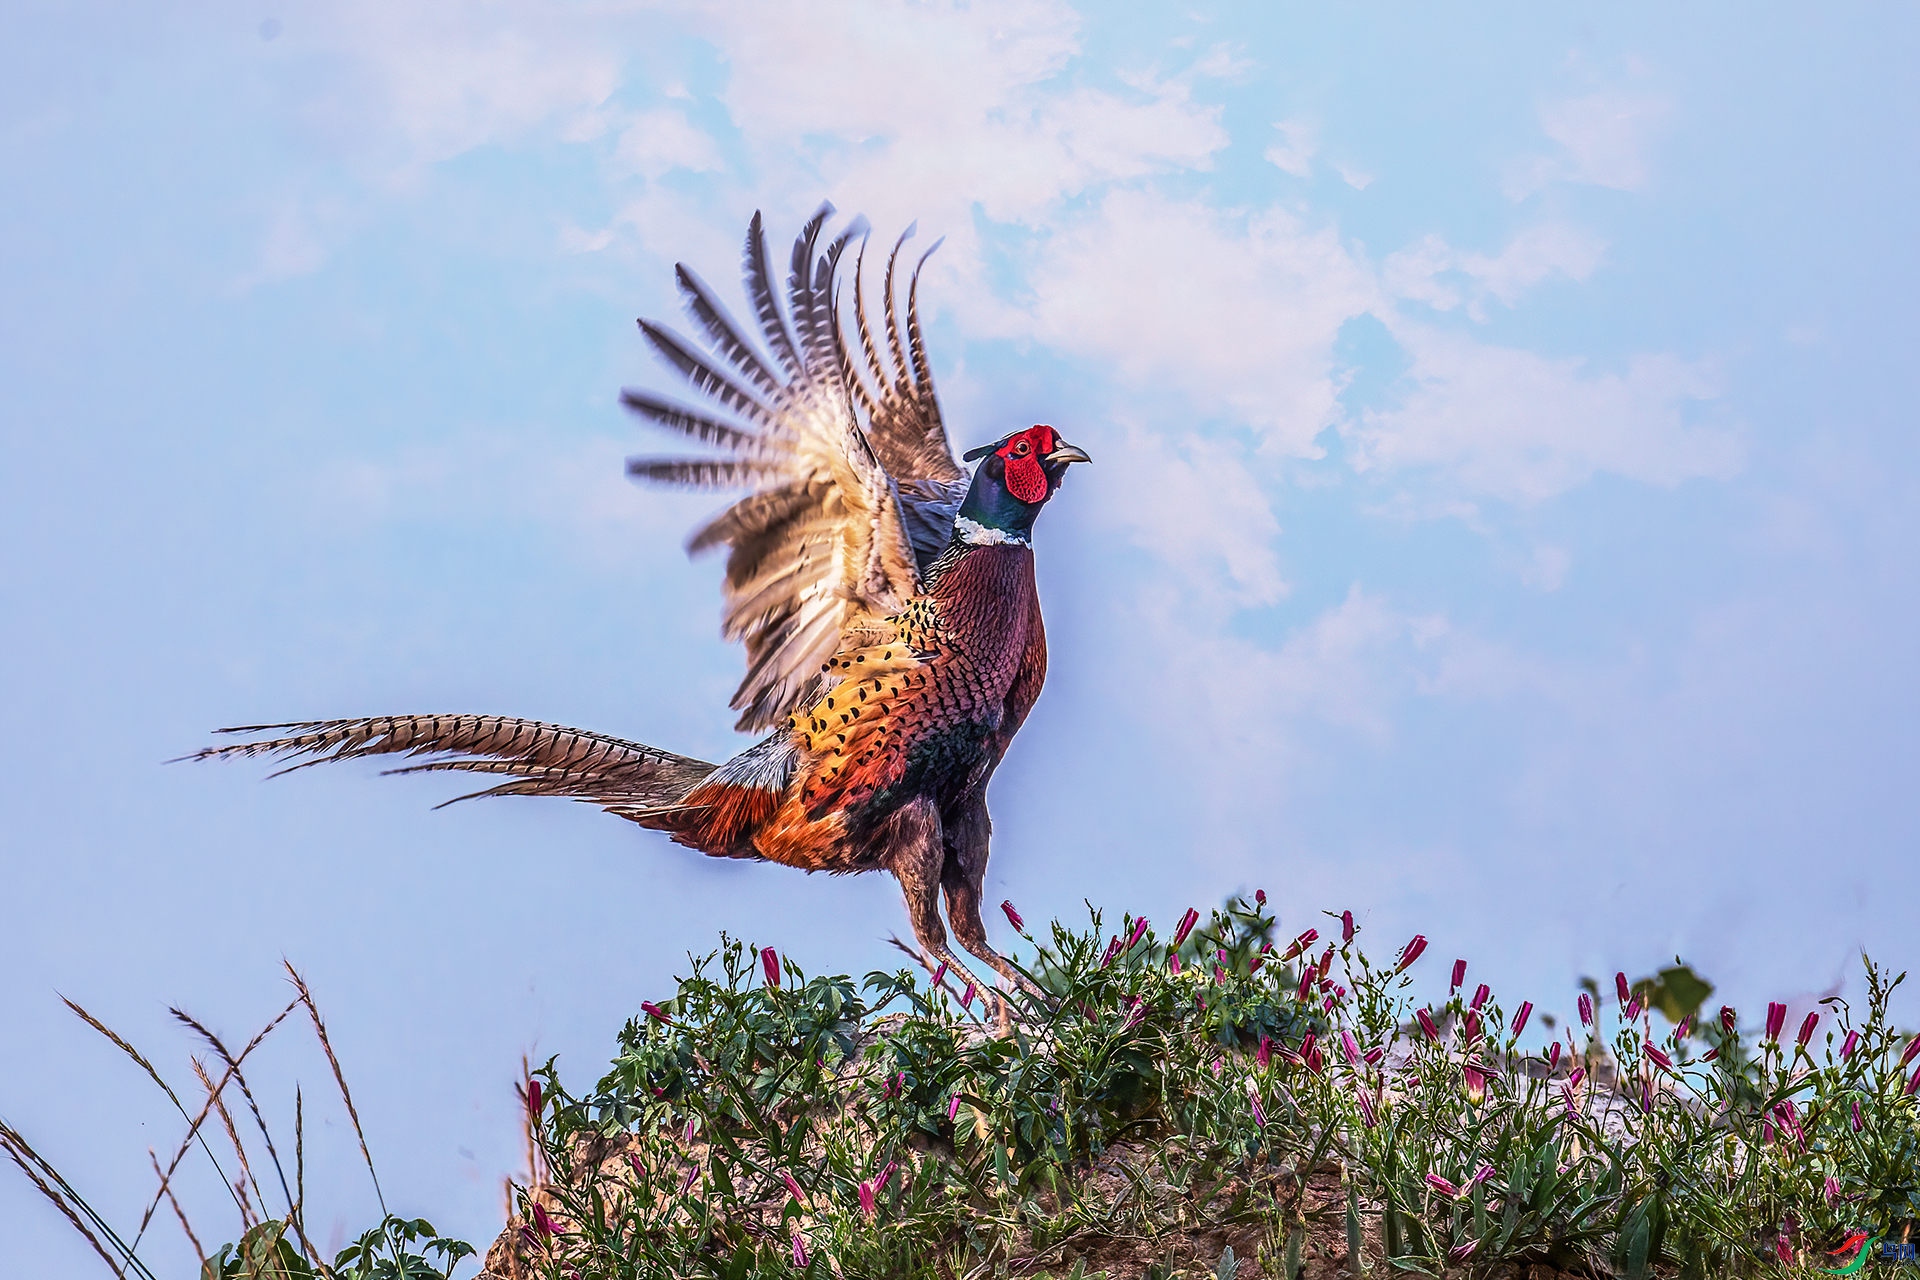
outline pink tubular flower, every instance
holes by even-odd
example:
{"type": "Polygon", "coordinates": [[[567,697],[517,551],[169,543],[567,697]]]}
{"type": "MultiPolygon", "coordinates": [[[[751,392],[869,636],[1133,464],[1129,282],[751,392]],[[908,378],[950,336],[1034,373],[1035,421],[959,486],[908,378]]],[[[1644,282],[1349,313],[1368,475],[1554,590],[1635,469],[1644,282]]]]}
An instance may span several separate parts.
{"type": "Polygon", "coordinates": [[[1345,909],[1342,913],[1342,940],[1343,944],[1351,942],[1356,932],[1356,928],[1352,911],[1345,909]]]}
{"type": "Polygon", "coordinates": [[[1264,906],[1267,900],[1267,896],[1264,889],[1256,889],[1255,898],[1256,905],[1260,906],[1264,906]]]}
{"type": "Polygon", "coordinates": [[[699,1178],[700,1170],[697,1166],[689,1169],[683,1182],[681,1194],[683,1198],[691,1189],[699,1178]]]}
{"type": "Polygon", "coordinates": [[[541,1114],[543,1107],[542,1083],[536,1079],[529,1079],[526,1084],[525,1091],[526,1104],[529,1117],[536,1121],[541,1114]]]}
{"type": "Polygon", "coordinates": [[[1825,1198],[1830,1205],[1839,1199],[1841,1192],[1840,1184],[1837,1179],[1830,1175],[1824,1179],[1823,1193],[1825,1198]]]}
{"type": "Polygon", "coordinates": [[[641,1007],[648,1016],[663,1024],[671,1024],[672,1018],[658,1005],[649,1001],[643,1001],[641,1007]]]}
{"type": "Polygon", "coordinates": [[[871,1181],[863,1181],[858,1184],[857,1192],[859,1203],[863,1214],[869,1221],[877,1216],[876,1188],[871,1181]]]}
{"type": "Polygon", "coordinates": [[[1184,944],[1188,936],[1196,925],[1199,918],[1197,910],[1190,908],[1182,916],[1171,944],[1176,948],[1184,944]]]}
{"type": "Polygon", "coordinates": [[[1548,1056],[1548,1063],[1550,1072],[1557,1068],[1557,1064],[1560,1056],[1560,1043],[1556,1040],[1550,1044],[1548,1056]]]}
{"type": "Polygon", "coordinates": [[[1439,1037],[1439,1031],[1433,1019],[1427,1009],[1423,1007],[1416,1011],[1416,1019],[1422,1031],[1430,1041],[1437,1041],[1439,1037]]]}
{"type": "Polygon", "coordinates": [[[1318,940],[1319,936],[1317,929],[1309,928],[1296,937],[1282,957],[1283,960],[1291,960],[1305,952],[1318,940]]]}
{"type": "Polygon", "coordinates": [[[1367,1050],[1363,1055],[1363,1059],[1371,1066],[1378,1066],[1384,1058],[1384,1050],[1376,1046],[1367,1050]]]}
{"type": "Polygon", "coordinates": [[[1650,1041],[1643,1041],[1643,1051],[1647,1058],[1663,1069],[1671,1071],[1673,1067],[1672,1058],[1650,1041]]]}
{"type": "Polygon", "coordinates": [[[1213,970],[1213,980],[1216,985],[1224,983],[1227,975],[1225,969],[1216,964],[1213,970]]]}
{"type": "Polygon", "coordinates": [[[1270,1037],[1263,1035],[1258,1041],[1255,1057],[1257,1066],[1264,1069],[1269,1065],[1273,1049],[1273,1043],[1270,1037]]]}
{"type": "Polygon", "coordinates": [[[1851,1126],[1854,1132],[1861,1132],[1864,1127],[1863,1120],[1858,1101],[1854,1100],[1850,1103],[1851,1117],[1851,1126]]]}
{"type": "MultiPolygon", "coordinates": [[[[1318,1075],[1322,1072],[1324,1061],[1323,1055],[1319,1047],[1315,1045],[1309,1050],[1303,1050],[1302,1057],[1308,1069],[1318,1075]]],[[[1920,1072],[1916,1072],[1916,1078],[1920,1080],[1920,1072]]]]}
{"type": "Polygon", "coordinates": [[[1587,1071],[1582,1067],[1576,1067],[1571,1070],[1568,1080],[1568,1084],[1573,1088],[1577,1088],[1585,1077],[1587,1071]]]}
{"type": "Polygon", "coordinates": [[[1480,983],[1477,988],[1470,1004],[1470,1009],[1479,1010],[1485,1003],[1490,995],[1490,988],[1486,983],[1480,983]]]}
{"type": "Polygon", "coordinates": [[[1329,994],[1323,1002],[1323,1011],[1330,1014],[1337,1003],[1335,996],[1329,994]]]}
{"type": "Polygon", "coordinates": [[[1784,1023],[1788,1007],[1783,1003],[1770,1001],[1765,1026],[1765,1039],[1769,1042],[1777,1042],[1784,1023]]]}
{"type": "Polygon", "coordinates": [[[1003,900],[1002,909],[1009,921],[1016,930],[1024,932],[1024,920],[1009,900],[1003,900]]]}
{"type": "Polygon", "coordinates": [[[1359,1050],[1355,1039],[1350,1031],[1343,1029],[1340,1036],[1343,1055],[1350,1065],[1357,1065],[1360,1057],[1359,1050]]]}
{"type": "Polygon", "coordinates": [[[1916,1067],[1914,1072],[1904,1089],[1904,1096],[1913,1096],[1920,1091],[1920,1067],[1916,1067]]]}
{"type": "Polygon", "coordinates": [[[1462,1261],[1471,1256],[1477,1249],[1479,1240],[1470,1240],[1451,1247],[1448,1256],[1450,1261],[1462,1261]]]}
{"type": "Polygon", "coordinates": [[[1518,1010],[1511,1028],[1511,1034],[1516,1037],[1522,1034],[1533,1009],[1531,1001],[1523,1001],[1518,1010]]]}
{"type": "Polygon", "coordinates": [[[874,1181],[876,1193],[884,1191],[893,1173],[897,1167],[897,1161],[890,1161],[874,1181]]]}
{"type": "Polygon", "coordinates": [[[1245,1089],[1256,1126],[1264,1129],[1267,1123],[1255,1082],[1250,1078],[1245,1081],[1245,1089]]]}
{"type": "Polygon", "coordinates": [[[1820,1019],[1819,1011],[1810,1011],[1803,1021],[1797,1035],[1796,1044],[1797,1048],[1804,1048],[1808,1043],[1820,1019]]]}
{"type": "Polygon", "coordinates": [[[1916,1056],[1920,1056],[1920,1034],[1916,1034],[1909,1041],[1899,1061],[1900,1069],[1904,1069],[1916,1056]]]}
{"type": "Polygon", "coordinates": [[[532,1213],[537,1230],[544,1236],[550,1238],[557,1236],[559,1232],[557,1227],[543,1206],[537,1200],[532,1202],[531,1207],[532,1213]]]}
{"type": "Polygon", "coordinates": [[[791,1236],[791,1255],[794,1267],[805,1268],[808,1264],[808,1254],[803,1236],[799,1230],[795,1229],[791,1236]]]}
{"type": "Polygon", "coordinates": [[[1624,972],[1616,972],[1616,992],[1619,1003],[1623,1006],[1627,1005],[1633,998],[1630,986],[1624,972]]]}
{"type": "Polygon", "coordinates": [[[761,951],[760,958],[766,985],[771,988],[779,988],[781,984],[781,969],[779,957],[774,948],[766,947],[761,951]]]}
{"type": "Polygon", "coordinates": [[[1454,961],[1452,969],[1450,989],[1450,993],[1457,991],[1463,985],[1468,963],[1462,958],[1454,961]]]}
{"type": "Polygon", "coordinates": [[[948,963],[943,959],[937,966],[930,977],[929,986],[930,990],[942,986],[948,970],[948,963]]]}
{"type": "Polygon", "coordinates": [[[1355,1094],[1362,1117],[1363,1127],[1370,1129],[1377,1125],[1377,1117],[1374,1105],[1368,1092],[1363,1088],[1357,1088],[1355,1094]]]}
{"type": "Polygon", "coordinates": [[[1593,1022],[1594,1011],[1593,1000],[1590,994],[1583,992],[1579,997],[1577,1003],[1578,1015],[1583,1026],[1591,1026],[1593,1022]]]}
{"type": "Polygon", "coordinates": [[[957,1092],[951,1097],[947,1115],[950,1123],[955,1121],[961,1101],[961,1097],[957,1092]]]}
{"type": "Polygon", "coordinates": [[[1461,1189],[1443,1177],[1434,1173],[1429,1173],[1424,1176],[1427,1184],[1441,1194],[1451,1199],[1457,1199],[1461,1194],[1461,1189]]]}
{"type": "Polygon", "coordinates": [[[1150,924],[1146,917],[1141,917],[1135,921],[1126,941],[1124,950],[1129,950],[1139,942],[1146,932],[1150,924]]]}
{"type": "Polygon", "coordinates": [[[1493,1165],[1489,1163],[1483,1163],[1468,1183],[1468,1187],[1484,1182],[1494,1174],[1495,1170],[1493,1165]]]}
{"type": "Polygon", "coordinates": [[[968,982],[961,996],[961,1001],[963,1008],[969,1007],[977,993],[976,987],[972,982],[968,982]]]}
{"type": "Polygon", "coordinates": [[[1177,976],[1182,972],[1182,966],[1177,954],[1169,952],[1168,959],[1168,968],[1170,973],[1177,976]]]}
{"type": "Polygon", "coordinates": [[[1313,967],[1309,966],[1303,971],[1298,988],[1297,998],[1302,1001],[1307,1000],[1310,996],[1318,973],[1313,967]]]}
{"type": "Polygon", "coordinates": [[[1654,1106],[1653,1097],[1652,1082],[1649,1078],[1643,1084],[1641,1107],[1643,1114],[1651,1114],[1654,1106]]]}
{"type": "Polygon", "coordinates": [[[1477,1105],[1484,1101],[1487,1076],[1477,1065],[1470,1061],[1463,1064],[1464,1091],[1470,1103],[1477,1105]]]}
{"type": "Polygon", "coordinates": [[[781,1178],[794,1201],[804,1203],[805,1197],[801,1187],[790,1171],[782,1170],[781,1178]]]}
{"type": "Polygon", "coordinates": [[[1403,971],[1418,959],[1427,947],[1427,939],[1422,935],[1416,934],[1404,947],[1397,963],[1395,972],[1403,971]]]}
{"type": "Polygon", "coordinates": [[[1465,1043],[1472,1044],[1479,1039],[1481,1032],[1481,1020],[1477,1011],[1469,1011],[1463,1021],[1462,1032],[1465,1043]]]}
{"type": "Polygon", "coordinates": [[[1722,1005],[1719,1011],[1719,1022],[1724,1032],[1729,1035],[1734,1034],[1737,1024],[1737,1014],[1733,1007],[1722,1005]]]}
{"type": "Polygon", "coordinates": [[[1626,1005],[1622,1015],[1623,1021],[1630,1023],[1638,1019],[1642,1011],[1642,1007],[1639,997],[1635,995],[1626,1005]]]}
{"type": "Polygon", "coordinates": [[[1860,1037],[1858,1032],[1854,1030],[1849,1030],[1843,1042],[1841,1050],[1841,1056],[1843,1060],[1850,1059],[1857,1049],[1860,1037]]]}
{"type": "Polygon", "coordinates": [[[1323,952],[1317,965],[1317,972],[1320,980],[1324,982],[1329,977],[1334,951],[1334,945],[1329,943],[1323,952]]]}

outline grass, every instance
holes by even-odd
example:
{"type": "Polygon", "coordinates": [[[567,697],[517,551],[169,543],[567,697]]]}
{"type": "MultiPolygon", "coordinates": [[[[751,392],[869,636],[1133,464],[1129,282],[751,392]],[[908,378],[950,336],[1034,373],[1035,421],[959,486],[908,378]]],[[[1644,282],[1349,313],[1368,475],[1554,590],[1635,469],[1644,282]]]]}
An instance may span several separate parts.
{"type": "Polygon", "coordinates": [[[303,977],[289,965],[286,973],[295,995],[236,1053],[194,1017],[176,1008],[170,1012],[208,1051],[190,1061],[200,1091],[193,1108],[142,1052],[76,1002],[65,1001],[71,1010],[125,1056],[164,1094],[185,1124],[185,1133],[165,1165],[150,1151],[157,1187],[133,1231],[122,1231],[106,1220],[17,1127],[0,1119],[0,1150],[88,1243],[115,1277],[159,1280],[140,1251],[164,1206],[200,1259],[201,1280],[447,1280],[473,1247],[460,1241],[441,1238],[425,1219],[404,1219],[387,1212],[359,1116],[318,1007],[303,977]],[[296,1012],[303,1013],[328,1063],[385,1217],[327,1263],[308,1236],[305,1184],[304,1100],[296,1090],[290,1168],[246,1076],[245,1063],[296,1012]],[[208,1255],[176,1188],[184,1163],[202,1158],[215,1174],[230,1203],[235,1241],[208,1255]]]}
{"type": "MultiPolygon", "coordinates": [[[[1419,937],[1371,959],[1349,917],[1283,942],[1262,900],[1233,900],[1205,921],[1190,911],[1167,936],[1130,917],[1028,936],[1040,1000],[1026,1003],[1012,1037],[990,1035],[978,1000],[938,972],[809,977],[792,959],[729,939],[624,1027],[608,1073],[574,1091],[549,1061],[523,1087],[534,1174],[486,1265],[506,1277],[940,1277],[1316,1277],[1335,1275],[1568,1273],[1624,1276],[1813,1275],[1857,1260],[1880,1276],[1920,1269],[1886,1257],[1920,1214],[1920,1040],[1888,1026],[1887,1001],[1900,982],[1867,962],[1862,1007],[1832,997],[1793,1028],[1778,1005],[1755,1025],[1696,1007],[1710,990],[1682,968],[1583,995],[1581,1023],[1563,1028],[1463,983],[1457,966],[1445,1002],[1413,999],[1440,984],[1419,937]]],[[[192,1111],[145,1057],[97,1021],[89,1020],[172,1098],[189,1130],[137,1232],[117,1234],[14,1129],[0,1124],[0,1144],[118,1274],[151,1277],[137,1250],[161,1206],[192,1231],[170,1191],[173,1171],[191,1154],[214,1163],[232,1193],[236,1242],[204,1258],[202,1276],[420,1280],[451,1275],[469,1250],[420,1221],[388,1217],[328,1263],[306,1239],[299,1107],[290,1173],[243,1076],[247,1056],[295,1011],[321,1040],[350,1118],[356,1113],[311,995],[295,976],[294,1000],[237,1054],[190,1021],[210,1050],[192,1111]]]]}

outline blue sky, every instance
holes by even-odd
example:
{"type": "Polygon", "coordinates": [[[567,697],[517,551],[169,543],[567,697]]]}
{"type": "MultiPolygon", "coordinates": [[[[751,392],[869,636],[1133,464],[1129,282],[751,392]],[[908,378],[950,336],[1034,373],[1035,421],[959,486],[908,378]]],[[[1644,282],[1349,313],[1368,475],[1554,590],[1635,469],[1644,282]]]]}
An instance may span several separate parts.
{"type": "MultiPolygon", "coordinates": [[[[1095,456],[1043,518],[1040,573],[1054,658],[1048,690],[995,784],[991,891],[1040,919],[1097,904],[1165,917],[1264,885],[1291,927],[1351,906],[1383,951],[1418,929],[1510,997],[1565,1008],[1578,977],[1688,958],[1743,1006],[1857,986],[1860,947],[1899,969],[1915,957],[1911,859],[1920,833],[1915,322],[1919,22],[1708,6],[1560,15],[1524,5],[1459,14],[1296,5],[1100,8],[999,0],[971,5],[10,6],[0,22],[0,374],[8,391],[0,491],[6,922],[0,933],[0,1108],[123,1218],[144,1199],[144,1151],[175,1133],[131,1070],[58,1007],[57,990],[88,1004],[186,1079],[169,1001],[239,1037],[279,1007],[283,955],[306,971],[329,1015],[394,1205],[481,1241],[499,1224],[499,1177],[518,1166],[510,1087],[523,1051],[590,1079],[621,1020],[724,927],[829,970],[882,967],[902,919],[892,884],[705,861],[584,808],[521,801],[430,812],[444,790],[340,768],[261,785],[262,769],[164,767],[218,724],[402,710],[488,710],[560,720],[714,758],[738,747],[725,708],[740,658],[717,641],[717,568],[678,549],[710,500],[630,488],[620,459],[659,447],[616,407],[621,384],[659,385],[632,319],[674,316],[670,266],[683,258],[731,293],[741,230],[757,208],[785,235],[821,200],[946,241],[923,287],[947,417],[964,445],[1047,420],[1095,456]]],[[[283,1115],[304,1081],[323,1230],[370,1215],[317,1059],[292,1038],[261,1061],[261,1088],[283,1115]]],[[[0,1274],[77,1269],[85,1257],[22,1183],[0,1177],[0,1274]]]]}

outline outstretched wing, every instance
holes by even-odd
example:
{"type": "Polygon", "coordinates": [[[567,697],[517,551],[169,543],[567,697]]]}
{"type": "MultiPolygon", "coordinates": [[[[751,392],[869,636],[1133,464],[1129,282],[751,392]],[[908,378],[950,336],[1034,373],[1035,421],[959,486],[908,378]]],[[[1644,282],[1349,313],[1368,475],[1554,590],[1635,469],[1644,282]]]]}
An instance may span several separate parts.
{"type": "Polygon", "coordinates": [[[728,547],[722,633],[745,643],[749,668],[732,701],[741,730],[768,729],[811,700],[823,665],[838,648],[844,631],[862,619],[895,612],[917,591],[920,571],[945,547],[967,480],[947,443],[917,318],[917,263],[909,280],[903,337],[895,284],[903,237],[889,257],[884,284],[884,341],[877,337],[863,295],[864,225],[858,220],[830,241],[821,235],[832,208],[823,205],[793,243],[785,307],[775,292],[760,214],[750,223],[744,256],[747,294],[759,320],[756,344],[702,280],[683,264],[676,272],[686,305],[705,338],[699,345],[652,321],[639,321],[647,340],[706,403],[696,409],[638,389],[623,392],[623,403],[651,421],[713,447],[714,456],[630,459],[629,474],[649,481],[701,488],[744,488],[750,492],[689,537],[689,551],[728,547]],[[853,270],[858,353],[840,318],[844,252],[859,239],[853,270]]]}

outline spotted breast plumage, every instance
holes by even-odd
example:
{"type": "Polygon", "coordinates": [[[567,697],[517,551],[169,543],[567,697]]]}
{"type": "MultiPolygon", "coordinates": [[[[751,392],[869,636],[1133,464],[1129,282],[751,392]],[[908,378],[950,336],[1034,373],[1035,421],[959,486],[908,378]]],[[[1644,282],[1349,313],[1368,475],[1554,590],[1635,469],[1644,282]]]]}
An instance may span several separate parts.
{"type": "Polygon", "coordinates": [[[261,725],[225,730],[251,739],[198,752],[195,758],[266,756],[308,764],[378,755],[420,758],[392,773],[460,771],[499,779],[471,796],[548,795],[592,803],[708,855],[762,860],[831,873],[887,870],[901,882],[914,933],[928,956],[987,991],[950,948],[938,899],[961,946],[1017,985],[1019,972],[990,945],[980,908],[990,839],[985,787],[1039,695],[1048,663],[1031,540],[1034,522],[1072,464],[1089,458],[1048,425],[1031,425],[966,453],[972,476],[950,452],[919,324],[916,290],[924,254],[906,272],[904,307],[897,288],[908,230],[884,262],[877,318],[866,301],[863,222],[828,238],[825,206],[794,241],[784,303],[775,287],[760,216],[749,227],[744,258],[745,289],[758,323],[753,337],[687,266],[676,275],[702,343],[643,319],[644,337],[697,394],[698,405],[632,389],[622,401],[645,420],[711,447],[709,456],[630,459],[629,473],[646,482],[748,491],[689,538],[690,552],[727,548],[722,633],[745,644],[748,670],[732,701],[739,729],[765,735],[719,766],[638,743],[540,722],[495,716],[409,715],[261,725]]]}

